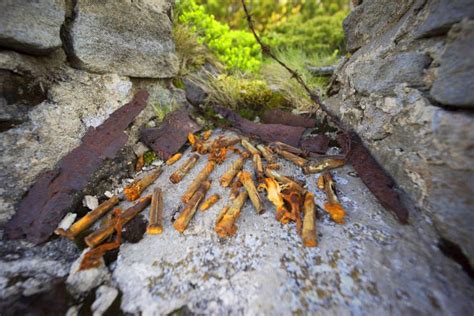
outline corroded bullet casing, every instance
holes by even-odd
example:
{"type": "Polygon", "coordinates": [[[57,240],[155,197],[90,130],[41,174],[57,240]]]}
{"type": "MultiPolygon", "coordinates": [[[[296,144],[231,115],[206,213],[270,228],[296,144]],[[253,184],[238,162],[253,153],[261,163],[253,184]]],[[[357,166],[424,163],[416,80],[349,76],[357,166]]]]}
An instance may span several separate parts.
{"type": "Polygon", "coordinates": [[[344,209],[340,203],[337,197],[336,192],[335,183],[330,172],[326,171],[319,177],[323,179],[321,180],[318,179],[318,182],[324,183],[324,188],[328,201],[324,206],[325,211],[329,213],[331,217],[336,223],[341,224],[345,224],[345,217],[346,213],[344,209]]]}
{"type": "Polygon", "coordinates": [[[199,159],[199,155],[195,154],[194,154],[170,176],[170,181],[175,184],[180,182],[185,176],[196,164],[199,159]]]}
{"type": "Polygon", "coordinates": [[[161,234],[163,230],[163,194],[161,188],[155,188],[155,189],[152,195],[150,210],[149,215],[149,222],[147,228],[147,234],[161,234]]]}
{"type": "Polygon", "coordinates": [[[241,142],[242,146],[247,150],[253,155],[260,154],[260,151],[256,148],[246,139],[242,139],[241,142]]]}
{"type": "Polygon", "coordinates": [[[303,173],[308,174],[319,173],[344,166],[346,160],[342,159],[337,159],[327,158],[317,161],[308,161],[308,163],[304,166],[303,167],[303,173]]]}
{"type": "Polygon", "coordinates": [[[106,201],[102,203],[95,209],[91,211],[84,216],[73,224],[69,229],[65,231],[62,229],[58,229],[57,232],[59,235],[64,236],[72,240],[80,233],[89,227],[115,206],[120,200],[118,196],[113,196],[106,201]]]}
{"type": "Polygon", "coordinates": [[[270,148],[261,144],[259,144],[258,146],[257,144],[257,149],[261,152],[264,158],[269,164],[274,162],[275,161],[275,157],[273,154],[273,153],[270,148]]]}
{"type": "Polygon", "coordinates": [[[265,171],[265,175],[270,178],[272,178],[283,184],[285,184],[288,190],[296,190],[300,192],[302,194],[306,192],[307,191],[303,186],[289,178],[285,176],[279,174],[279,173],[272,169],[266,168],[265,171]]]}
{"type": "Polygon", "coordinates": [[[220,197],[218,194],[212,194],[207,200],[202,203],[200,207],[200,211],[205,211],[212,207],[213,205],[219,201],[220,197]]]}
{"type": "Polygon", "coordinates": [[[189,202],[189,201],[202,183],[207,179],[214,169],[215,165],[215,162],[211,161],[210,160],[191,183],[182,198],[182,201],[185,203],[189,202]]]}
{"type": "Polygon", "coordinates": [[[315,210],[314,196],[311,192],[307,192],[304,197],[303,212],[304,213],[302,235],[303,245],[307,247],[317,247],[317,238],[315,222],[316,221],[315,210]]]}
{"type": "Polygon", "coordinates": [[[149,173],[140,179],[139,179],[135,181],[129,185],[124,189],[124,194],[128,201],[133,201],[137,199],[138,199],[143,191],[160,176],[162,172],[162,168],[158,168],[149,173]]]}
{"type": "Polygon", "coordinates": [[[186,228],[191,220],[194,216],[196,212],[197,208],[199,204],[204,198],[211,185],[211,181],[206,181],[201,184],[199,188],[194,194],[187,204],[185,206],[183,210],[179,216],[172,225],[178,232],[183,233],[186,228]]]}
{"type": "Polygon", "coordinates": [[[242,168],[246,159],[248,158],[248,153],[243,153],[238,159],[234,161],[229,169],[225,172],[221,178],[220,183],[223,187],[228,187],[231,183],[233,179],[242,168]]]}
{"type": "Polygon", "coordinates": [[[304,167],[308,162],[309,161],[292,153],[284,150],[277,150],[277,152],[280,156],[289,161],[300,167],[304,167]]]}
{"type": "Polygon", "coordinates": [[[249,194],[245,191],[241,191],[237,197],[237,198],[233,200],[231,205],[224,207],[222,211],[220,212],[216,222],[215,229],[216,233],[222,238],[227,237],[234,236],[237,230],[236,222],[240,215],[241,209],[245,202],[249,194]]]}
{"type": "MultiPolygon", "coordinates": [[[[142,198],[136,203],[132,206],[119,215],[119,219],[124,226],[127,223],[148,206],[151,202],[151,195],[142,198]]],[[[114,223],[109,223],[109,224],[92,233],[85,238],[85,241],[88,246],[92,248],[98,245],[108,237],[114,232],[114,223]]]]}
{"type": "Polygon", "coordinates": [[[246,172],[247,171],[242,171],[239,176],[239,180],[243,185],[246,190],[255,209],[257,213],[257,214],[261,214],[264,210],[263,203],[260,196],[259,195],[251,176],[250,173],[246,172]]]}
{"type": "Polygon", "coordinates": [[[182,155],[182,153],[177,153],[171,157],[165,162],[167,166],[168,165],[172,165],[176,162],[181,159],[182,155]]]}

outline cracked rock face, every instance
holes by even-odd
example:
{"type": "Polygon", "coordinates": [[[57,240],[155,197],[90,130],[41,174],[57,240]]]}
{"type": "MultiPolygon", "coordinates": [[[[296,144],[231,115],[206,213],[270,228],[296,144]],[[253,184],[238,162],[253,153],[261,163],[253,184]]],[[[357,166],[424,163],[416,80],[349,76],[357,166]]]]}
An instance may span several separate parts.
{"type": "MultiPolygon", "coordinates": [[[[266,211],[263,215],[257,215],[251,203],[247,201],[237,222],[237,236],[223,240],[213,230],[217,214],[228,201],[229,189],[223,189],[218,183],[219,178],[237,156],[231,153],[223,165],[218,165],[210,177],[214,181],[207,196],[217,193],[223,198],[206,212],[198,211],[184,234],[179,234],[172,226],[171,218],[178,209],[178,201],[191,181],[208,161],[204,155],[193,170],[176,186],[168,180],[171,173],[192,154],[188,148],[181,160],[171,167],[164,167],[164,172],[144,194],[150,193],[157,185],[164,191],[164,232],[160,235],[146,235],[136,244],[127,243],[121,246],[117,262],[112,265],[112,278],[122,293],[121,309],[126,313],[156,315],[185,310],[200,314],[218,314],[239,313],[250,315],[303,313],[342,314],[383,313],[389,310],[396,314],[467,313],[473,306],[474,288],[470,279],[457,264],[443,256],[436,246],[436,234],[420,213],[412,212],[412,225],[402,226],[386,210],[382,209],[351,168],[347,166],[334,172],[340,198],[348,214],[346,225],[336,225],[320,208],[317,226],[319,246],[315,248],[304,248],[293,224],[282,225],[274,219],[274,206],[264,198],[266,211]]],[[[299,168],[281,159],[281,173],[307,182],[309,191],[316,193],[315,201],[321,207],[326,197],[316,186],[317,175],[304,176],[299,168]]],[[[252,172],[252,162],[248,161],[243,169],[252,172]]],[[[148,209],[142,213],[148,217],[148,209]]]]}
{"type": "Polygon", "coordinates": [[[348,46],[354,50],[353,55],[341,65],[335,75],[337,86],[332,96],[327,102],[333,113],[339,116],[345,124],[357,132],[375,157],[426,216],[432,220],[440,239],[446,239],[458,245],[472,266],[474,262],[474,241],[471,236],[474,225],[474,214],[472,210],[474,191],[474,155],[472,149],[474,145],[474,116],[470,109],[474,104],[473,84],[472,29],[472,5],[464,1],[385,1],[364,1],[347,17],[344,23],[348,46]],[[359,31],[363,29],[372,30],[365,35],[359,31]],[[380,17],[373,19],[374,12],[379,12],[380,17]],[[380,20],[388,22],[381,26],[380,20]]]}
{"type": "Polygon", "coordinates": [[[66,50],[70,58],[71,63],[76,67],[88,71],[102,73],[116,73],[127,76],[146,78],[167,78],[172,77],[177,73],[178,65],[172,34],[172,23],[170,19],[171,2],[167,0],[157,1],[144,1],[132,2],[124,0],[107,0],[98,2],[94,0],[79,0],[72,9],[66,21],[64,34],[66,50]]]}

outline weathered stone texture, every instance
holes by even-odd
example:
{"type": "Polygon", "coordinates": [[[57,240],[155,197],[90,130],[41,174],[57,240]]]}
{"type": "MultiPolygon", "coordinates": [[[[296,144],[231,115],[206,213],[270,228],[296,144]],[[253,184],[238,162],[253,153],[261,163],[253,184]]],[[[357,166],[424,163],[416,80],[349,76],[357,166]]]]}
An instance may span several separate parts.
{"type": "Polygon", "coordinates": [[[177,71],[177,59],[174,53],[175,49],[171,31],[172,25],[169,15],[168,1],[160,1],[132,2],[124,0],[108,0],[98,2],[94,0],[78,0],[69,14],[64,32],[65,45],[70,61],[75,67],[97,73],[116,73],[130,77],[162,78],[173,77],[177,71]]]}
{"type": "Polygon", "coordinates": [[[452,29],[448,37],[448,42],[444,53],[441,58],[441,65],[438,71],[438,75],[431,90],[431,94],[435,100],[445,105],[461,107],[468,107],[472,109],[474,106],[474,94],[472,90],[474,86],[474,20],[466,20],[452,29]]]}
{"type": "Polygon", "coordinates": [[[349,48],[356,51],[336,74],[337,89],[327,103],[334,113],[341,117],[344,123],[356,130],[377,159],[389,172],[400,186],[433,224],[440,236],[457,244],[474,265],[474,241],[471,236],[474,229],[474,215],[472,211],[474,191],[473,181],[474,173],[474,113],[469,111],[474,103],[473,44],[473,23],[470,19],[472,5],[462,1],[365,1],[348,16],[344,24],[349,48]],[[448,111],[445,107],[464,108],[458,111],[448,111]],[[435,34],[439,36],[425,38],[435,34]]]}
{"type": "Polygon", "coordinates": [[[60,0],[2,0],[0,3],[0,45],[12,49],[31,54],[36,54],[40,55],[49,53],[53,50],[61,47],[60,28],[64,20],[65,12],[65,2],[60,0]]]}
{"type": "Polygon", "coordinates": [[[474,2],[471,0],[433,0],[428,2],[427,16],[423,23],[419,27],[415,33],[417,37],[425,37],[446,34],[454,24],[459,22],[465,18],[474,18],[474,2]]]}
{"type": "Polygon", "coordinates": [[[357,6],[351,14],[346,19],[343,24],[347,43],[347,49],[351,52],[356,50],[370,41],[375,37],[388,30],[393,24],[397,23],[410,7],[413,4],[414,0],[401,0],[397,1],[385,0],[383,1],[363,1],[361,5],[357,6]]]}

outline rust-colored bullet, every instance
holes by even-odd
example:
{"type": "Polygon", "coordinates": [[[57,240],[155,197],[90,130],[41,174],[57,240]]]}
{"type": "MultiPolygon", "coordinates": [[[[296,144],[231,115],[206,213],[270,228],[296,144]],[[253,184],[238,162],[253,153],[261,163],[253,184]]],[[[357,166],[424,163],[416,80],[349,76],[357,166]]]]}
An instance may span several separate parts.
{"type": "Polygon", "coordinates": [[[317,238],[315,222],[316,221],[315,210],[314,195],[310,192],[306,192],[304,199],[303,210],[304,214],[303,223],[302,235],[303,245],[307,247],[317,247],[317,238]]]}
{"type": "Polygon", "coordinates": [[[247,171],[242,171],[239,176],[239,180],[243,185],[246,190],[255,209],[257,213],[257,214],[261,214],[264,210],[263,203],[260,196],[259,195],[251,176],[250,173],[246,172],[247,171]]]}
{"type": "Polygon", "coordinates": [[[147,228],[147,234],[161,234],[163,230],[163,194],[161,188],[155,188],[155,189],[152,195],[150,210],[149,215],[149,222],[147,228]]]}
{"type": "Polygon", "coordinates": [[[202,183],[207,180],[209,176],[212,172],[213,171],[215,166],[215,162],[211,161],[210,160],[191,183],[185,193],[182,197],[182,201],[185,203],[189,202],[189,201],[202,183]]]}
{"type": "Polygon", "coordinates": [[[151,184],[157,179],[162,172],[162,168],[158,168],[149,173],[140,179],[139,179],[135,181],[129,185],[124,189],[124,194],[128,201],[133,201],[139,198],[142,192],[151,184]]]}
{"type": "Polygon", "coordinates": [[[189,223],[195,214],[199,204],[204,198],[211,185],[211,182],[207,180],[201,184],[198,190],[194,194],[187,204],[185,206],[183,210],[179,216],[172,225],[178,232],[183,233],[186,229],[189,223]]]}
{"type": "Polygon", "coordinates": [[[237,230],[236,222],[240,215],[241,209],[245,202],[249,194],[245,191],[241,191],[237,197],[237,198],[233,200],[231,205],[224,207],[222,211],[219,214],[215,226],[215,230],[219,237],[223,238],[226,237],[234,236],[237,230]]]}
{"type": "MultiPolygon", "coordinates": [[[[148,206],[151,202],[151,195],[142,198],[136,203],[121,214],[119,219],[124,226],[127,223],[148,206]]],[[[114,232],[114,223],[110,223],[110,224],[88,235],[85,239],[87,245],[92,248],[98,245],[108,237],[114,232]]]]}
{"type": "Polygon", "coordinates": [[[196,154],[194,154],[170,176],[170,181],[175,184],[180,182],[185,176],[196,164],[200,157],[196,154]]]}
{"type": "Polygon", "coordinates": [[[118,196],[113,196],[102,203],[95,209],[91,211],[84,216],[73,224],[69,229],[65,231],[62,229],[58,229],[57,232],[59,235],[64,236],[72,240],[80,233],[89,227],[115,206],[120,200],[118,196]]]}

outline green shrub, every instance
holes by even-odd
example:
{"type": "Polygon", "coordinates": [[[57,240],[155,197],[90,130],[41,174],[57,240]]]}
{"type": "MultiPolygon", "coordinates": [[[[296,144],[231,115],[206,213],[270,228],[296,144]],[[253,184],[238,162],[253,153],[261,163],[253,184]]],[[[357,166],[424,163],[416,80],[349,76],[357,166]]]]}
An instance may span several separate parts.
{"type": "Polygon", "coordinates": [[[258,44],[251,33],[243,30],[231,30],[228,25],[217,21],[213,16],[206,13],[204,6],[199,5],[193,0],[184,0],[177,2],[178,21],[182,24],[189,26],[190,30],[196,33],[199,42],[208,46],[221,62],[225,64],[228,70],[234,71],[238,70],[254,72],[259,70],[262,58],[260,48],[258,44]]]}

